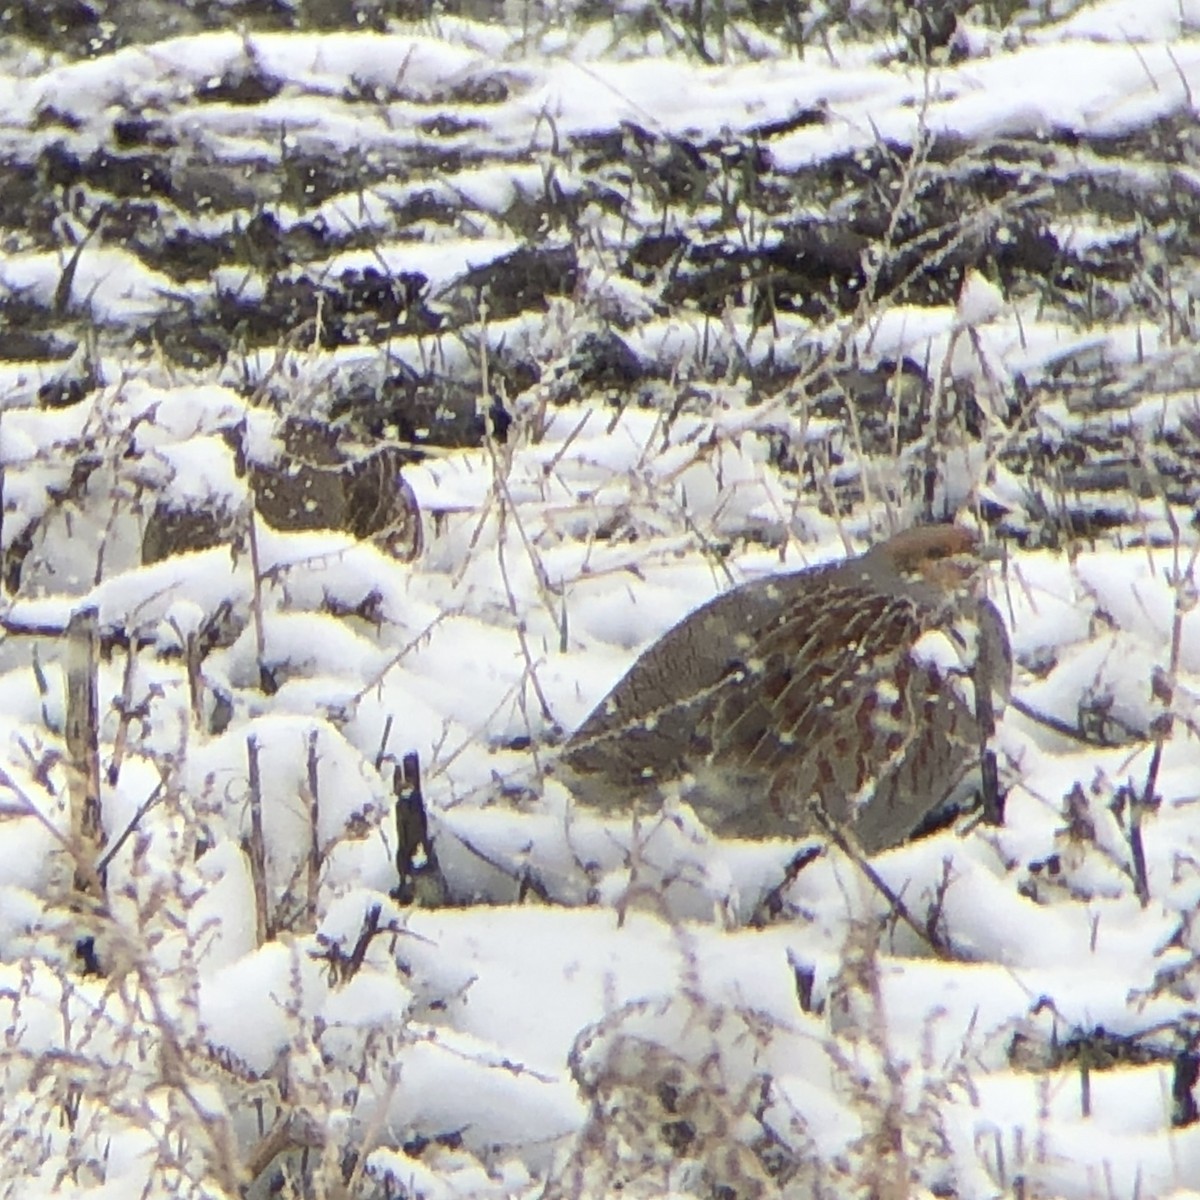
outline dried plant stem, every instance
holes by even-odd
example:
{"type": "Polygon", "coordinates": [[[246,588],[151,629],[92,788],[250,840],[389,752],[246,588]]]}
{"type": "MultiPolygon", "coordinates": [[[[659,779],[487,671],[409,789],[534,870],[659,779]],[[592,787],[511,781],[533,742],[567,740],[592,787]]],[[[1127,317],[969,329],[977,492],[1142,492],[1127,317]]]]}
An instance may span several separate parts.
{"type": "Polygon", "coordinates": [[[438,906],[445,901],[447,889],[429,834],[428,819],[422,791],[420,760],[416,752],[408,752],[394,769],[392,785],[395,798],[394,815],[397,836],[396,865],[399,881],[392,895],[401,902],[438,906]]]}
{"type": "Polygon", "coordinates": [[[1145,781],[1140,796],[1135,796],[1130,808],[1129,845],[1135,890],[1142,907],[1148,906],[1150,894],[1142,825],[1144,814],[1158,806],[1157,786],[1165,745],[1172,737],[1174,729],[1174,704],[1182,647],[1184,617],[1197,603],[1195,573],[1200,547],[1192,547],[1186,565],[1182,561],[1182,543],[1181,532],[1156,471],[1152,470],[1148,472],[1162,499],[1166,519],[1174,534],[1172,570],[1169,578],[1173,591],[1173,607],[1171,641],[1168,665],[1166,671],[1156,671],[1152,684],[1152,693],[1162,709],[1151,725],[1153,745],[1145,781]]]}
{"type": "Polygon", "coordinates": [[[375,758],[374,765],[377,772],[381,772],[384,760],[387,754],[387,749],[394,724],[394,714],[389,713],[385,720],[383,730],[381,734],[379,748],[375,758]]]}
{"type": "Polygon", "coordinates": [[[269,913],[269,900],[266,876],[266,856],[262,817],[262,800],[258,740],[252,735],[247,738],[248,772],[250,816],[250,834],[245,848],[249,861],[256,913],[256,945],[262,947],[273,934],[269,913]]]}
{"type": "MultiPolygon", "coordinates": [[[[96,607],[86,607],[73,614],[67,628],[65,742],[70,765],[69,796],[71,819],[71,842],[78,860],[89,863],[94,861],[103,845],[100,799],[98,691],[97,680],[98,650],[98,613],[96,607]]],[[[91,870],[76,870],[75,885],[76,891],[89,892],[98,885],[103,889],[104,880],[91,870]]]]}
{"type": "Polygon", "coordinates": [[[814,812],[819,823],[830,840],[857,867],[874,889],[882,895],[895,915],[915,933],[917,937],[944,959],[956,960],[960,957],[945,943],[932,926],[924,926],[916,920],[902,899],[881,876],[871,863],[861,847],[854,845],[850,834],[827,815],[820,806],[814,806],[814,812]]]}
{"type": "Polygon", "coordinates": [[[981,649],[977,655],[971,674],[975,701],[975,712],[979,735],[981,786],[981,807],[985,823],[999,827],[1003,822],[1003,799],[1000,793],[998,765],[994,744],[996,729],[995,705],[991,680],[1002,677],[1001,663],[993,661],[996,655],[981,649]]]}
{"type": "Polygon", "coordinates": [[[250,552],[253,579],[252,612],[255,638],[256,654],[261,688],[267,694],[273,694],[277,689],[266,665],[265,644],[265,633],[262,600],[262,576],[257,531],[257,512],[251,505],[248,523],[248,541],[250,552]]]}
{"type": "Polygon", "coordinates": [[[102,874],[136,830],[142,819],[153,808],[167,795],[167,786],[165,780],[160,780],[146,800],[140,805],[133,817],[122,831],[106,848],[103,856],[97,865],[97,872],[102,874]]]}
{"type": "Polygon", "coordinates": [[[202,666],[202,651],[197,633],[193,630],[187,634],[185,644],[185,657],[189,696],[189,703],[192,722],[199,729],[203,722],[203,700],[204,696],[202,666]]]}
{"type": "MultiPolygon", "coordinates": [[[[3,547],[6,476],[6,467],[0,462],[0,547],[3,547]]],[[[4,561],[5,556],[0,549],[0,595],[7,599],[12,591],[9,586],[7,565],[4,561]]]]}
{"type": "Polygon", "coordinates": [[[308,733],[307,754],[307,785],[309,805],[310,835],[307,875],[306,914],[310,925],[315,923],[322,856],[319,829],[320,804],[319,781],[318,730],[314,728],[308,733]]]}
{"type": "Polygon", "coordinates": [[[134,714],[133,697],[133,688],[137,659],[137,647],[132,644],[127,648],[117,729],[113,741],[112,755],[106,773],[106,778],[110,787],[115,786],[119,779],[120,769],[127,749],[129,727],[134,714]]]}

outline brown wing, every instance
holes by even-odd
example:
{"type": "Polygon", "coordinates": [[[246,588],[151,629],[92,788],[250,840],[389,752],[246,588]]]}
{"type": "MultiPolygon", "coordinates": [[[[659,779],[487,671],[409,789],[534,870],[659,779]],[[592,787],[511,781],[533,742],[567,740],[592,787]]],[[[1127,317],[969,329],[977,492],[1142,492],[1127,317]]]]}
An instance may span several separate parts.
{"type": "MultiPolygon", "coordinates": [[[[723,691],[712,708],[710,735],[714,757],[771,772],[791,766],[797,758],[813,759],[820,748],[857,762],[850,735],[860,738],[869,728],[875,674],[904,659],[924,628],[913,603],[849,587],[829,588],[813,602],[789,607],[760,638],[740,667],[740,686],[723,691]]],[[[864,782],[858,773],[852,779],[839,772],[856,790],[864,782]]],[[[814,772],[813,787],[822,781],[814,772]]]]}
{"type": "Polygon", "coordinates": [[[752,582],[713,599],[680,622],[649,648],[582,724],[565,747],[560,761],[572,775],[571,786],[586,803],[609,808],[626,806],[654,780],[675,778],[705,759],[711,748],[703,731],[721,694],[741,689],[741,661],[788,608],[828,573],[823,568],[752,582]]]}
{"type": "Polygon", "coordinates": [[[713,671],[686,701],[663,707],[639,726],[612,725],[630,686],[637,695],[638,664],[612,694],[613,705],[598,722],[621,730],[619,739],[599,740],[577,754],[574,765],[592,769],[593,792],[628,802],[629,789],[646,794],[653,779],[688,776],[686,797],[707,825],[720,835],[748,837],[799,836],[824,831],[813,810],[818,803],[829,820],[851,827],[866,850],[872,853],[901,842],[963,779],[978,754],[975,718],[952,683],[913,656],[916,643],[928,630],[950,624],[952,613],[927,610],[908,598],[885,596],[864,586],[822,580],[816,593],[807,588],[787,598],[775,595],[771,620],[754,622],[742,655],[726,658],[719,674],[713,671]]]}
{"type": "Polygon", "coordinates": [[[346,528],[354,537],[373,540],[394,557],[406,562],[412,561],[420,555],[423,547],[423,534],[420,510],[411,488],[403,477],[402,468],[409,459],[396,447],[382,446],[363,458],[348,465],[342,472],[345,491],[346,528]]]}
{"type": "Polygon", "coordinates": [[[720,832],[748,836],[819,831],[812,805],[819,803],[827,819],[852,828],[869,854],[899,843],[962,784],[979,757],[979,727],[961,682],[950,678],[916,652],[917,642],[932,629],[957,637],[954,608],[927,608],[908,599],[851,589],[829,595],[825,604],[790,613],[763,639],[755,663],[756,677],[744,696],[724,696],[712,714],[713,759],[761,777],[763,794],[758,808],[747,807],[714,824],[720,832]]]}
{"type": "MultiPolygon", "coordinates": [[[[655,781],[683,779],[686,798],[709,827],[721,834],[745,837],[794,837],[823,830],[814,810],[853,829],[865,849],[872,853],[901,842],[963,782],[979,759],[980,726],[961,686],[913,651],[924,634],[938,629],[955,639],[974,602],[901,575],[882,586],[865,562],[861,570],[845,564],[752,583],[718,598],[684,620],[647,651],[580,728],[562,753],[563,775],[581,801],[603,808],[625,808],[655,796],[655,781]]],[[[985,602],[977,614],[984,671],[1003,676],[1012,665],[999,616],[985,602]]]]}
{"type": "Polygon", "coordinates": [[[869,852],[901,841],[944,796],[943,777],[961,777],[962,741],[946,732],[972,720],[957,690],[913,657],[914,646],[924,633],[939,624],[939,615],[922,609],[911,600],[850,587],[828,591],[819,602],[789,610],[760,641],[739,685],[720,694],[704,730],[725,787],[756,787],[758,803],[732,804],[708,790],[691,798],[716,831],[745,837],[819,832],[811,806],[818,801],[831,820],[852,825],[869,852]]]}

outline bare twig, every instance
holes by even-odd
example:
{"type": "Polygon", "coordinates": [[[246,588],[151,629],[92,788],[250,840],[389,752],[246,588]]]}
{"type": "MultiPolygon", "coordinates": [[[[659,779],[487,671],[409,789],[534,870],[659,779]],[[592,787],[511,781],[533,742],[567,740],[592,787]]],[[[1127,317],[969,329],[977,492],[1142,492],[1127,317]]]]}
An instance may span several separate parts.
{"type": "Polygon", "coordinates": [[[137,647],[131,644],[126,650],[126,656],[117,726],[113,741],[112,755],[106,773],[106,778],[110,788],[117,784],[128,741],[129,726],[135,714],[135,708],[133,702],[133,689],[137,660],[137,647]]]}
{"type": "Polygon", "coordinates": [[[383,763],[386,757],[392,729],[394,724],[394,715],[390,713],[386,717],[380,739],[379,748],[377,752],[374,764],[377,772],[382,770],[383,763]]]}
{"type": "Polygon", "coordinates": [[[274,694],[277,689],[274,679],[266,664],[265,641],[265,633],[262,600],[262,575],[257,532],[257,513],[255,507],[251,504],[248,521],[248,537],[253,579],[252,612],[259,677],[261,690],[268,695],[274,694]]]}
{"type": "Polygon", "coordinates": [[[309,731],[307,745],[307,786],[309,805],[310,835],[307,874],[306,918],[311,923],[315,923],[322,856],[319,828],[320,811],[319,778],[318,730],[314,728],[309,731]]]}
{"type": "MultiPolygon", "coordinates": [[[[98,655],[98,613],[96,607],[85,607],[73,614],[67,626],[65,742],[71,769],[69,788],[72,845],[77,848],[77,854],[91,861],[101,849],[103,836],[100,806],[99,733],[97,669],[98,655]]],[[[76,872],[76,890],[87,891],[96,881],[103,887],[103,875],[76,872]]]]}
{"type": "Polygon", "coordinates": [[[272,923],[269,912],[269,896],[266,877],[266,857],[262,818],[262,800],[258,740],[253,734],[247,740],[249,798],[250,812],[250,834],[245,848],[248,856],[256,911],[256,945],[261,947],[273,936],[272,923]]]}
{"type": "Polygon", "coordinates": [[[916,934],[918,938],[945,959],[957,961],[961,956],[942,940],[936,930],[916,920],[902,899],[880,875],[861,848],[853,844],[854,838],[839,823],[828,816],[821,805],[814,805],[813,810],[817,820],[830,840],[854,864],[870,883],[888,903],[893,913],[916,934]]]}
{"type": "Polygon", "coordinates": [[[167,794],[166,781],[160,780],[146,800],[140,805],[134,815],[123,830],[107,847],[104,854],[97,864],[96,870],[101,877],[113,860],[136,830],[142,820],[167,794]]]}

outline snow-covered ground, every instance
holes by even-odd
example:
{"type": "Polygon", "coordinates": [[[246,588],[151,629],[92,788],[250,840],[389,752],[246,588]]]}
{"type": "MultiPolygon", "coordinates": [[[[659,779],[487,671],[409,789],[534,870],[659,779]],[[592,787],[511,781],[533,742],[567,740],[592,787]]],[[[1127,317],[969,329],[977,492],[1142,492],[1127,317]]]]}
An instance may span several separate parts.
{"type": "Polygon", "coordinates": [[[949,45],[923,64],[900,29],[825,31],[801,56],[777,28],[735,20],[698,53],[682,10],[615,7],[609,20],[431,19],[384,33],[234,30],[144,41],[78,60],[17,38],[0,56],[0,421],[6,638],[0,642],[0,1193],[24,1197],[424,1196],[1171,1196],[1200,1191],[1200,1126],[1194,1122],[1200,890],[1200,616],[1195,579],[1200,357],[1196,351],[1200,2],[1099,0],[1066,13],[967,11],[949,45]],[[996,741],[1008,804],[1002,829],[966,823],[875,859],[911,925],[835,850],[787,878],[797,846],[716,841],[684,809],[636,822],[590,815],[554,779],[555,748],[656,636],[731,583],[840,556],[925,513],[983,523],[1005,548],[989,587],[1011,633],[1018,677],[996,741]],[[342,529],[245,527],[261,479],[291,477],[290,421],[337,428],[343,459],[382,439],[400,445],[425,536],[411,561],[342,529]],[[103,896],[89,893],[72,827],[63,628],[90,606],[98,611],[103,896]],[[438,867],[417,881],[425,906],[398,902],[395,768],[415,752],[438,867]],[[143,565],[145,528],[164,511],[211,514],[216,534],[143,565]]]}

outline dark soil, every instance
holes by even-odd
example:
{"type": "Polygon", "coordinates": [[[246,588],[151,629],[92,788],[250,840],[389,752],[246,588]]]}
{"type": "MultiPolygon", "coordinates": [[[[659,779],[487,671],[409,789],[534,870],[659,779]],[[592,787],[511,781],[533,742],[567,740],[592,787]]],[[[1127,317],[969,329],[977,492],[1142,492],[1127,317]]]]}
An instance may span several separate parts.
{"type": "MultiPolygon", "coordinates": [[[[1200,246],[1200,197],[1183,167],[1200,158],[1200,127],[1181,115],[1111,139],[1054,129],[979,146],[943,140],[916,148],[894,144],[785,172],[771,154],[775,140],[826,118],[816,109],[714,140],[692,142],[629,123],[556,142],[540,194],[521,194],[499,221],[520,248],[500,254],[482,251],[454,282],[435,291],[421,270],[330,269],[333,255],[421,238],[430,227],[465,236],[495,228],[497,217],[463,197],[451,204],[441,184],[450,172],[523,161],[488,141],[489,117],[520,88],[520,77],[497,64],[431,89],[361,85],[335,100],[365,114],[399,97],[420,111],[385,153],[281,143],[277,119],[262,117],[260,148],[225,157],[180,141],[179,110],[203,128],[209,114],[237,111],[248,126],[290,87],[247,54],[241,64],[179,96],[177,112],[132,108],[114,115],[98,148],[82,132],[95,115],[46,102],[32,137],[8,140],[0,162],[0,242],[56,252],[65,266],[54,297],[15,293],[0,296],[0,361],[49,360],[63,365],[38,398],[45,406],[74,402],[98,383],[87,352],[92,345],[160,355],[183,370],[222,370],[256,349],[378,347],[381,365],[373,378],[335,372],[326,407],[352,438],[470,446],[483,436],[480,369],[400,368],[387,354],[394,338],[447,339],[478,348],[480,323],[542,317],[560,297],[580,299],[581,263],[600,256],[611,276],[640,285],[657,313],[747,314],[765,341],[787,313],[832,326],[886,305],[952,305],[967,271],[979,271],[1012,299],[1037,297],[1047,317],[1080,334],[1135,315],[1179,347],[1130,379],[1095,357],[1071,361],[1015,390],[997,461],[1030,484],[1021,536],[1048,541],[1105,530],[1125,509],[1096,502],[1108,488],[1185,503],[1200,490],[1198,421],[1123,433],[1120,415],[1145,394],[1195,388],[1194,303],[1183,301],[1200,246]],[[101,329],[70,282],[77,254],[117,246],[169,281],[156,311],[101,329]],[[410,187],[384,221],[335,232],[318,210],[331,199],[353,212],[364,189],[400,180],[410,187]],[[627,217],[624,240],[597,248],[587,231],[589,211],[627,217]],[[1082,422],[1069,450],[1042,412],[1061,404],[1082,422]],[[1115,230],[1077,249],[1055,232],[1081,224],[1115,230]],[[894,199],[903,184],[912,197],[898,214],[894,199]]],[[[752,403],[783,394],[798,408],[848,424],[853,402],[862,446],[882,452],[932,437],[978,436],[981,398],[960,387],[936,429],[930,422],[936,367],[912,362],[873,366],[790,351],[740,362],[718,354],[680,378],[676,364],[638,354],[629,335],[638,317],[600,310],[550,368],[530,350],[506,343],[487,365],[493,402],[517,403],[529,387],[547,388],[555,400],[703,407],[708,386],[740,381],[752,403]],[[897,414],[888,380],[903,371],[908,401],[897,414]]],[[[15,0],[0,13],[0,35],[70,57],[99,57],[130,45],[207,30],[300,31],[385,28],[397,20],[429,18],[430,3],[372,0],[201,0],[134,4],[129,0],[15,0]]],[[[899,18],[891,8],[853,5],[840,18],[894,42],[898,59],[956,53],[952,5],[899,18]]],[[[737,17],[775,35],[813,36],[787,5],[747,3],[737,17]]],[[[818,446],[781,446],[779,460],[801,470],[814,453],[836,471],[847,439],[832,438],[818,446]]],[[[497,19],[500,3],[438,3],[437,13],[497,19]]],[[[707,33],[680,25],[681,37],[698,58],[712,57],[707,33]]],[[[1010,18],[999,7],[971,8],[973,20],[1010,18]]],[[[856,475],[846,471],[838,485],[853,500],[856,475]]],[[[247,381],[247,395],[285,404],[247,381]]],[[[666,10],[647,9],[641,19],[653,25],[666,10]]]]}

